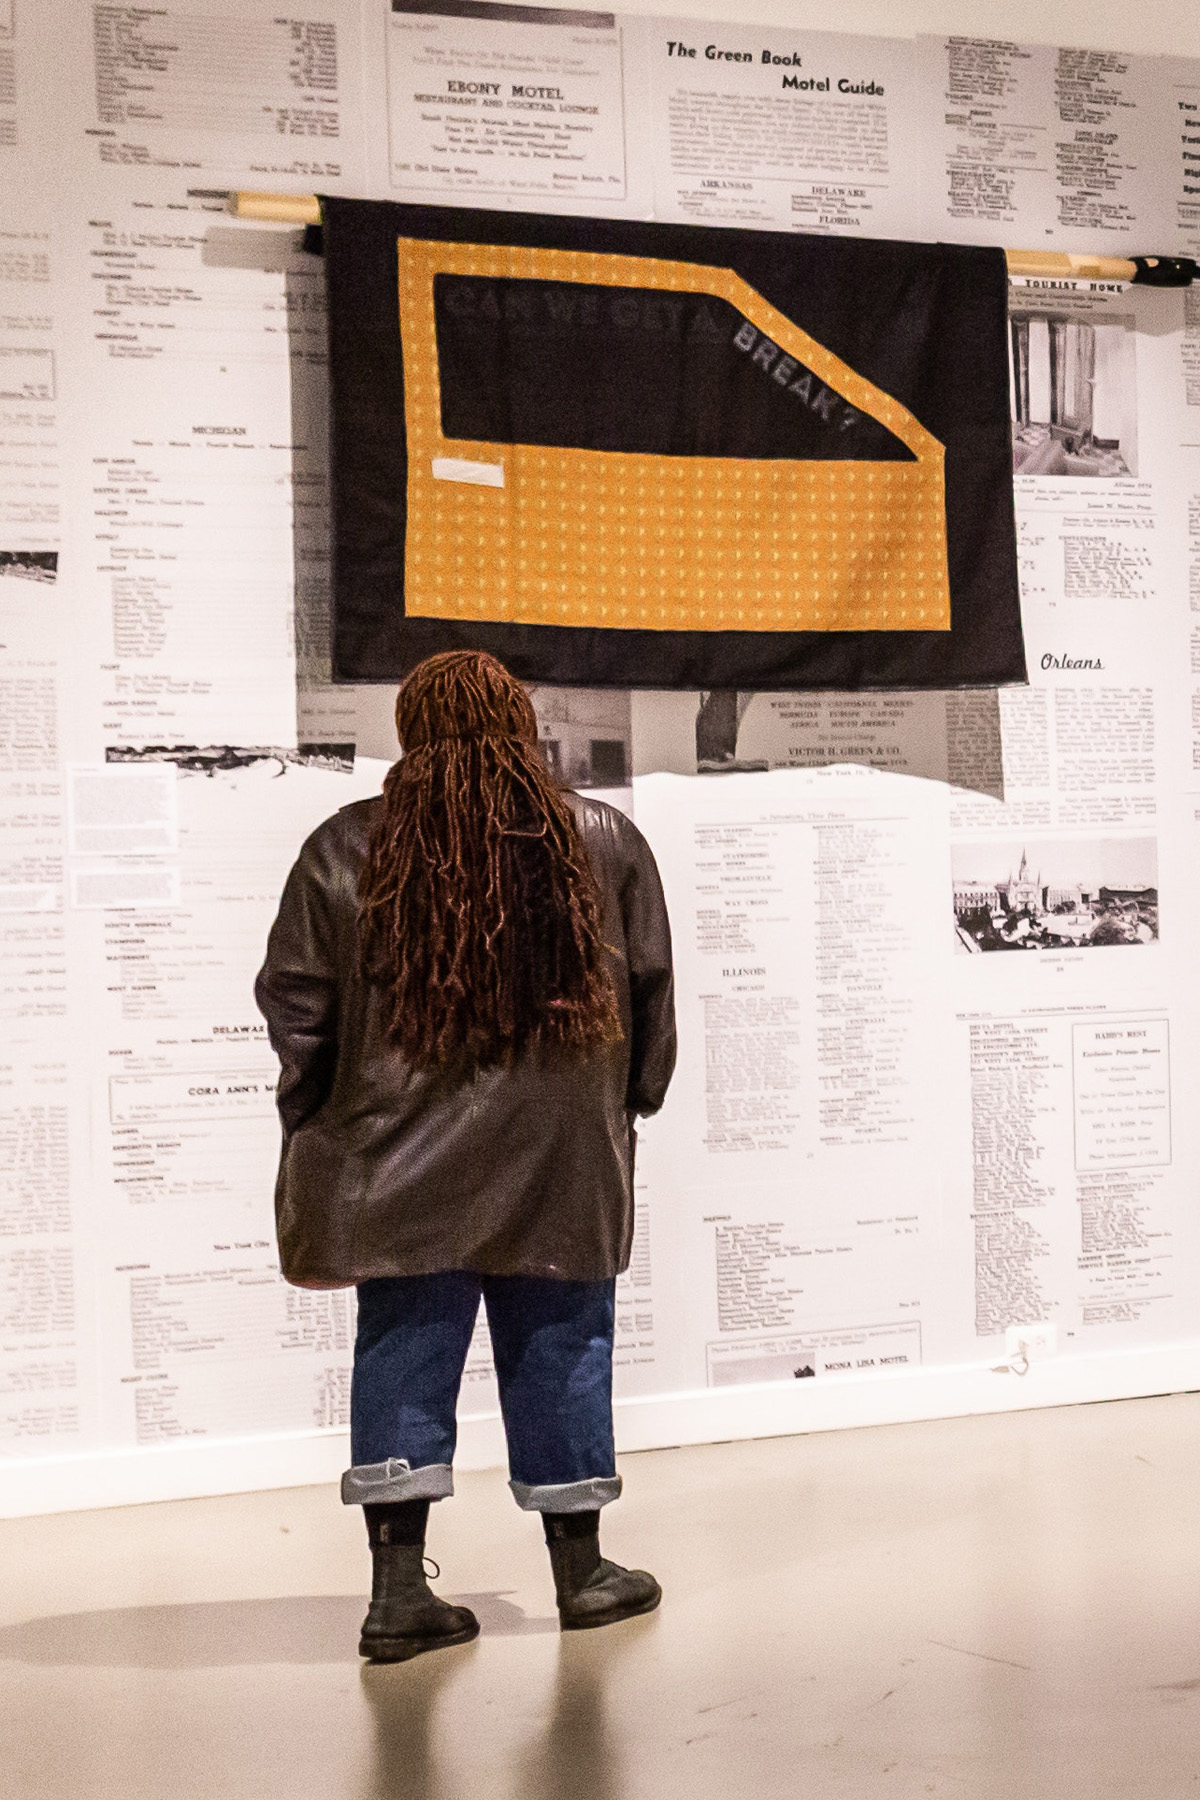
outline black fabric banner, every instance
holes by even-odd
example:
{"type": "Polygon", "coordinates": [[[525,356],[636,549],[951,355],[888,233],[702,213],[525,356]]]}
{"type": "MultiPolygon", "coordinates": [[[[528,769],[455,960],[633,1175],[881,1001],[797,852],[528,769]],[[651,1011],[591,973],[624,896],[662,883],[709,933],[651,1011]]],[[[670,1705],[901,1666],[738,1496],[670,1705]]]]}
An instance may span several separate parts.
{"type": "Polygon", "coordinates": [[[1002,251],[323,198],[330,331],[335,679],[394,681],[435,650],[490,649],[523,681],[561,685],[762,690],[996,686],[1025,680],[1013,509],[1005,263],[1002,251]]]}

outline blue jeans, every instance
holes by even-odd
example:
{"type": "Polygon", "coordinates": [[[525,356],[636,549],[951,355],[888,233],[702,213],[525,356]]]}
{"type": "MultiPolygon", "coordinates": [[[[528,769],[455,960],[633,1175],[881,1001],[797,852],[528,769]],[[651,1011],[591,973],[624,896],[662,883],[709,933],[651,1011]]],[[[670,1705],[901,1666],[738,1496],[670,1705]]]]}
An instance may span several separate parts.
{"type": "Polygon", "coordinates": [[[598,1508],[619,1496],[622,1484],[615,1470],[612,1416],[612,1361],[615,1284],[455,1272],[377,1279],[360,1284],[351,1406],[351,1466],[342,1479],[342,1498],[348,1505],[446,1497],[453,1492],[452,1464],[456,1440],[456,1403],[481,1296],[486,1307],[509,1455],[510,1488],[522,1509],[546,1512],[581,1512],[598,1508]]]}

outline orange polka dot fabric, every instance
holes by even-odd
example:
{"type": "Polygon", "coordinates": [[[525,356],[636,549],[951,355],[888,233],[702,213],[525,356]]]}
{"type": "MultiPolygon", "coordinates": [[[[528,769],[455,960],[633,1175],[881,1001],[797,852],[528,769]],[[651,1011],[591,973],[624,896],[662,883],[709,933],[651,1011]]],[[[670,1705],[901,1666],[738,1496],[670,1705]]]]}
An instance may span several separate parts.
{"type": "Polygon", "coordinates": [[[951,624],[947,556],[943,446],[909,411],[811,338],[731,270],[664,260],[578,251],[447,243],[401,238],[397,243],[408,460],[405,614],[463,621],[670,631],[741,632],[949,631],[951,624]],[[913,453],[914,461],[795,460],[635,454],[467,441],[443,437],[432,283],[440,273],[666,289],[720,296],[850,405],[883,425],[913,453]],[[434,476],[435,458],[490,466],[488,485],[434,476]]]}

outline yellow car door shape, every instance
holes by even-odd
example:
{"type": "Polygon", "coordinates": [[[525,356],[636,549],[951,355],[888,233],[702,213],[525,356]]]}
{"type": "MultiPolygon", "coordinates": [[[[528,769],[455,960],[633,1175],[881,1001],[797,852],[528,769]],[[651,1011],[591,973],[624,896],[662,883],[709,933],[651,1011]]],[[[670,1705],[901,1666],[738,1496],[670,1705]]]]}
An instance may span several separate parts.
{"type": "Polygon", "coordinates": [[[942,631],[950,629],[943,446],[908,410],[814,340],[730,270],[648,257],[399,239],[398,251],[407,452],[406,615],[466,621],[676,631],[942,631]]]}

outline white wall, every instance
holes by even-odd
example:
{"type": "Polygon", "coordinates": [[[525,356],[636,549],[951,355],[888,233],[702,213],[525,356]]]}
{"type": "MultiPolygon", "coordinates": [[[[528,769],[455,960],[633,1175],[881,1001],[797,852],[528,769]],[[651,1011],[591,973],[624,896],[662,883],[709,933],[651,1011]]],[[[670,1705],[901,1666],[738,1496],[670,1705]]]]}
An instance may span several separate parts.
{"type": "MultiPolygon", "coordinates": [[[[390,693],[359,696],[357,773],[287,763],[297,717],[290,631],[293,583],[321,586],[321,522],[307,528],[291,488],[318,513],[323,491],[320,275],[285,232],[233,226],[212,196],[231,185],[302,190],[322,180],[269,140],[222,163],[218,138],[195,137],[196,155],[140,164],[97,128],[91,19],[77,0],[18,1],[13,31],[0,0],[0,56],[14,49],[18,97],[16,145],[0,144],[0,351],[52,350],[56,385],[0,404],[0,550],[62,546],[57,584],[0,580],[0,820],[17,874],[0,869],[0,1142],[11,1166],[0,1166],[0,1513],[52,1510],[332,1478],[343,1462],[349,1310],[340,1300],[272,1288],[269,1203],[276,1135],[230,1106],[199,1175],[186,1162],[187,1134],[221,1081],[270,1082],[249,985],[281,878],[313,822],[381,777],[361,756],[391,757],[390,693]],[[166,742],[281,750],[231,773],[180,775],[174,807],[113,839],[103,868],[124,906],[77,905],[102,878],[70,833],[66,765],[99,763],[107,746],[166,742]],[[63,517],[53,537],[50,491],[57,483],[63,517]],[[206,1311],[187,1310],[207,1282],[206,1311]]],[[[1186,1099],[1200,1067],[1185,916],[1197,879],[1195,790],[1186,518],[1192,480],[1181,302],[1142,295],[1137,392],[1141,493],[1116,497],[1152,514],[1155,579],[1136,613],[1069,606],[1053,532],[1028,545],[1035,689],[1004,713],[1009,749],[1026,755],[1037,705],[1057,696],[1036,674],[1043,652],[1096,649],[1106,686],[1153,690],[1157,812],[1161,857],[1171,961],[1153,963],[1064,970],[1058,1014],[1153,1004],[1170,1015],[1177,1095],[1175,1191],[1161,1214],[1177,1231],[1177,1303],[1169,1329],[1117,1332],[1018,1375],[1005,1371],[1004,1343],[972,1334],[970,1086],[959,1013],[1054,1010],[1051,973],[1036,966],[949,967],[939,921],[928,986],[946,982],[945,1090],[926,1080],[937,1144],[928,1161],[929,1256],[950,1270],[954,1316],[927,1368],[782,1387],[703,1388],[703,1335],[682,1277],[705,1252],[673,1183],[672,1141],[657,1164],[659,1340],[692,1334],[693,1372],[673,1384],[628,1389],[617,1411],[624,1448],[1165,1391],[1200,1383],[1200,1335],[1187,1308],[1200,1263],[1193,1204],[1200,1148],[1186,1099]]],[[[736,22],[871,34],[948,33],[1200,57],[1200,12],[1192,0],[1081,5],[1059,0],[828,0],[808,6],[752,0],[736,22]]],[[[380,47],[376,0],[330,0],[344,29],[345,111],[354,115],[380,47]]],[[[677,768],[692,725],[685,696],[635,706],[642,768],[677,768]]],[[[907,722],[920,776],[945,776],[946,716],[939,696],[907,722]]],[[[463,1427],[461,1461],[480,1466],[502,1454],[497,1422],[480,1418],[463,1427]]],[[[338,739],[349,715],[344,694],[318,693],[307,734],[338,739]]],[[[938,921],[951,858],[948,809],[925,877],[938,921]]],[[[759,700],[746,725],[763,757],[781,728],[759,700]]],[[[725,21],[730,0],[688,0],[688,17],[725,21]]],[[[478,1374],[466,1410],[482,1410],[490,1390],[478,1374]]],[[[1082,726],[1072,757],[1109,728],[1082,726]]],[[[1061,1228],[1055,1251],[1068,1278],[1071,1246],[1061,1228]]],[[[665,1129],[699,1135],[677,1109],[665,1129]]],[[[631,0],[625,11],[656,16],[654,0],[631,0]]]]}
{"type": "MultiPolygon", "coordinates": [[[[735,8],[715,0],[690,1],[684,12],[689,18],[761,23],[799,29],[841,31],[890,36],[925,32],[1008,39],[1012,41],[1115,49],[1141,54],[1200,55],[1200,15],[1190,0],[1155,0],[1152,5],[1130,6],[1127,0],[968,0],[845,0],[837,5],[825,0],[800,5],[784,0],[747,0],[735,8]]],[[[634,0],[620,10],[633,14],[662,15],[663,10],[646,0],[634,0]]]]}

